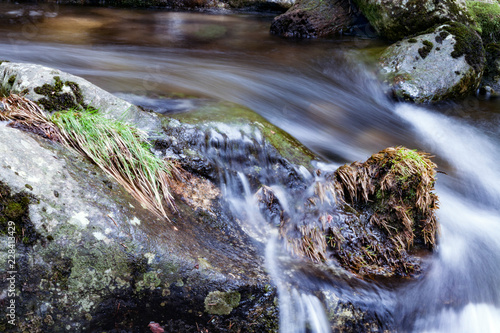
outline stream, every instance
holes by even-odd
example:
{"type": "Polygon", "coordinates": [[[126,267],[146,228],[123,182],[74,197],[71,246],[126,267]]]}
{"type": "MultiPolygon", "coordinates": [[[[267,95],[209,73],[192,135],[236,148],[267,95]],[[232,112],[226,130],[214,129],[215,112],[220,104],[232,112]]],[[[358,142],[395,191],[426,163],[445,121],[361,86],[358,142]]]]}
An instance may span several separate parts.
{"type": "MultiPolygon", "coordinates": [[[[324,305],[310,290],[341,290],[347,300],[363,299],[364,304],[372,304],[382,321],[387,320],[400,332],[500,332],[500,100],[469,99],[437,106],[418,106],[390,101],[372,72],[374,57],[387,45],[379,40],[346,36],[328,40],[285,40],[269,34],[271,15],[243,13],[193,13],[47,5],[20,5],[0,3],[0,59],[46,65],[83,77],[104,89],[132,102],[164,113],[185,111],[192,107],[193,97],[231,101],[250,108],[292,135],[323,159],[322,167],[331,169],[348,162],[367,159],[370,155],[387,147],[400,145],[425,151],[435,156],[439,171],[436,192],[440,199],[438,214],[441,230],[438,250],[427,260],[428,272],[416,280],[398,284],[378,284],[360,280],[353,284],[333,285],[308,275],[306,270],[297,270],[293,275],[283,274],[289,266],[288,259],[276,239],[276,232],[271,228],[260,235],[266,242],[266,266],[278,288],[281,332],[331,332],[324,305]],[[292,278],[294,288],[283,287],[292,278]]],[[[255,221],[262,219],[253,201],[253,194],[243,174],[232,180],[240,186],[227,185],[226,195],[235,211],[243,211],[255,221]]],[[[281,201],[294,207],[282,184],[268,184],[281,194],[281,201]]]]}

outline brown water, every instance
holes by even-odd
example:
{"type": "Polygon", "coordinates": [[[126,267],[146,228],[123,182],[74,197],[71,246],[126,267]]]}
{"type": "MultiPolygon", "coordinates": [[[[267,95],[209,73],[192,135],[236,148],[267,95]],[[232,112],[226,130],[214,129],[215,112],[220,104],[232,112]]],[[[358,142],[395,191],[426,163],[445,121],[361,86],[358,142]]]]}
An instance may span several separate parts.
{"type": "MultiPolygon", "coordinates": [[[[392,145],[402,145],[436,154],[436,160],[446,175],[440,174],[437,190],[442,202],[439,217],[443,227],[439,249],[432,259],[430,273],[410,285],[391,288],[381,286],[371,294],[356,294],[373,300],[383,313],[388,313],[401,332],[500,332],[500,322],[500,101],[472,98],[459,103],[449,103],[430,108],[394,102],[385,97],[382,86],[373,76],[370,63],[384,45],[381,41],[350,37],[319,41],[315,40],[290,41],[268,34],[271,16],[224,13],[192,13],[83,7],[20,5],[0,3],[0,59],[43,64],[81,76],[103,88],[131,101],[166,113],[182,109],[187,96],[227,100],[247,106],[290,133],[333,165],[349,161],[366,159],[370,154],[392,145]]],[[[281,306],[293,317],[294,295],[282,294],[281,306]]],[[[292,325],[283,324],[282,332],[304,332],[305,318],[292,325]]],[[[318,313],[322,311],[315,300],[304,294],[300,299],[318,313]]],[[[316,332],[323,332],[320,316],[308,320],[316,332]]]]}

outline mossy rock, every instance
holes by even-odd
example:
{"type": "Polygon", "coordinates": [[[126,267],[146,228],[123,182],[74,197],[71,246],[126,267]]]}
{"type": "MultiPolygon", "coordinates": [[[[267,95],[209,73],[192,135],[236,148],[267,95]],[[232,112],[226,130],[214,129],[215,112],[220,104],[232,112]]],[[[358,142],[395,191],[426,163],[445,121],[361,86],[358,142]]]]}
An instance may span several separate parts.
{"type": "Polygon", "coordinates": [[[452,98],[463,98],[476,91],[481,81],[485,65],[485,52],[480,36],[471,28],[457,22],[450,22],[431,28],[424,34],[400,41],[388,47],[380,58],[380,68],[379,73],[381,77],[388,85],[391,94],[398,99],[412,101],[417,103],[436,102],[452,98]]]}
{"type": "Polygon", "coordinates": [[[216,129],[218,124],[233,126],[235,131],[240,131],[241,126],[249,126],[254,127],[261,132],[265,140],[271,144],[283,157],[292,163],[305,166],[309,169],[311,161],[315,158],[315,155],[289,134],[276,126],[270,123],[264,118],[250,109],[231,103],[222,102],[212,105],[208,105],[199,109],[190,112],[171,115],[171,118],[177,119],[184,123],[199,125],[203,127],[212,126],[216,129]]]}
{"type": "Polygon", "coordinates": [[[485,70],[481,84],[481,92],[489,95],[493,97],[497,97],[500,96],[500,44],[496,43],[492,43],[485,46],[486,56],[486,65],[485,70]]]}
{"type": "MultiPolygon", "coordinates": [[[[408,277],[419,275],[422,271],[419,258],[413,255],[415,250],[430,253],[436,246],[439,227],[435,213],[437,206],[437,197],[433,192],[435,180],[436,167],[427,154],[402,147],[391,147],[371,156],[367,161],[342,166],[333,173],[325,175],[323,180],[314,185],[315,194],[305,199],[302,217],[289,218],[286,211],[281,211],[280,234],[291,251],[316,263],[327,262],[333,258],[345,269],[363,276],[408,277]]],[[[279,203],[272,202],[266,199],[274,196],[258,197],[268,207],[280,207],[279,203]]]]}
{"type": "Polygon", "coordinates": [[[496,1],[489,2],[483,1],[467,1],[467,6],[471,15],[474,20],[474,26],[475,28],[481,36],[484,44],[495,43],[500,42],[500,4],[496,1]]]}
{"type": "Polygon", "coordinates": [[[402,0],[390,1],[368,0],[353,0],[375,29],[382,37],[395,41],[421,32],[435,25],[449,21],[453,21],[468,24],[473,21],[468,11],[464,1],[444,0],[445,1],[422,0],[402,0]]]}

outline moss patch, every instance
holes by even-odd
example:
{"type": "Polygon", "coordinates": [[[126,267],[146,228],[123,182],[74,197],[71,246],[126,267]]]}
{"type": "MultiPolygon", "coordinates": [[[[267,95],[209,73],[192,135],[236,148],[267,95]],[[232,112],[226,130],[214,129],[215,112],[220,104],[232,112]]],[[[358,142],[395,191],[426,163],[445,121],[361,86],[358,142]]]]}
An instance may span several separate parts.
{"type": "Polygon", "coordinates": [[[89,109],[88,105],[84,103],[83,95],[80,88],[76,83],[69,81],[63,82],[59,76],[53,76],[54,82],[53,84],[45,84],[40,87],[34,88],[35,93],[45,96],[38,101],[39,105],[43,106],[46,111],[59,111],[71,109],[89,109]],[[64,87],[68,87],[69,91],[64,89],[64,87]]]}
{"type": "Polygon", "coordinates": [[[423,47],[418,49],[418,52],[420,56],[421,56],[424,60],[434,47],[433,43],[427,40],[422,41],[423,47]]]}
{"type": "Polygon", "coordinates": [[[13,235],[8,234],[9,226],[13,227],[11,222],[14,222],[15,234],[14,236],[18,242],[27,245],[32,245],[42,237],[40,235],[36,230],[29,217],[29,205],[36,200],[33,196],[27,193],[23,192],[13,194],[8,186],[0,181],[0,234],[12,236],[13,235]]]}
{"type": "Polygon", "coordinates": [[[485,44],[500,41],[500,7],[499,3],[489,3],[477,1],[467,1],[467,6],[475,22],[475,28],[480,34],[485,44]]]}
{"type": "Polygon", "coordinates": [[[454,58],[458,58],[464,55],[467,62],[477,72],[482,72],[485,62],[485,52],[481,38],[477,34],[473,29],[459,23],[453,22],[446,22],[448,23],[441,29],[451,34],[455,37],[456,42],[454,46],[454,51],[450,54],[454,58]]]}

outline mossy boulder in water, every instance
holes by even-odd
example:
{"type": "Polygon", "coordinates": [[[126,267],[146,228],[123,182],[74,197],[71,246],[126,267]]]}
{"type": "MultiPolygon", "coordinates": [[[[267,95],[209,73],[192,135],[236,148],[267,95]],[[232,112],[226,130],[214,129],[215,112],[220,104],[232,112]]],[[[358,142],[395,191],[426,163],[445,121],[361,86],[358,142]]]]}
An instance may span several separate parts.
{"type": "Polygon", "coordinates": [[[485,62],[485,51],[480,37],[474,30],[460,23],[449,22],[443,25],[438,26],[427,33],[397,42],[386,49],[380,59],[380,73],[395,97],[399,99],[413,101],[418,103],[429,102],[435,102],[447,99],[464,97],[476,91],[482,78],[485,62]]]}
{"type": "Polygon", "coordinates": [[[437,208],[437,196],[431,192],[434,188],[436,166],[426,154],[399,147],[386,149],[372,156],[364,163],[357,162],[340,167],[329,180],[334,182],[337,196],[347,215],[349,230],[331,227],[327,233],[327,238],[336,258],[345,266],[359,273],[370,274],[398,275],[405,276],[419,272],[418,264],[409,254],[413,249],[425,248],[431,250],[435,247],[438,228],[435,212],[437,208]]]}
{"type": "MultiPolygon", "coordinates": [[[[343,268],[361,275],[410,277],[421,272],[420,259],[412,254],[417,250],[425,250],[430,251],[435,247],[438,228],[435,212],[437,208],[437,196],[433,193],[435,178],[435,165],[426,154],[400,147],[386,149],[372,156],[365,163],[357,162],[343,166],[319,179],[313,185],[314,195],[305,198],[304,208],[294,218],[290,218],[290,212],[282,211],[280,228],[282,237],[292,252],[318,263],[330,261],[334,258],[343,268]]],[[[272,199],[263,209],[281,208],[274,195],[259,196],[261,201],[272,199]]]]}
{"type": "Polygon", "coordinates": [[[453,21],[467,24],[472,21],[466,5],[466,1],[462,0],[445,0],[441,1],[429,0],[397,0],[393,1],[381,0],[354,0],[361,11],[367,18],[371,24],[380,35],[390,40],[398,40],[411,35],[419,33],[438,24],[448,21],[453,21]]]}
{"type": "Polygon", "coordinates": [[[355,16],[349,1],[345,0],[299,0],[285,13],[275,18],[272,23],[270,29],[271,33],[285,37],[309,38],[314,37],[324,37],[336,35],[347,31],[351,25],[355,16]]]}

